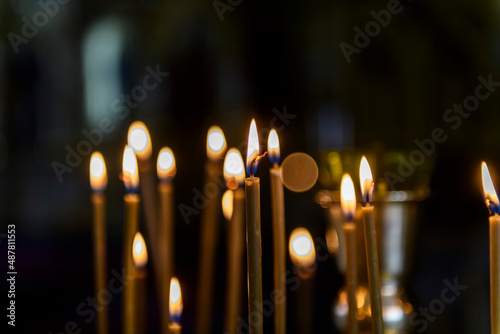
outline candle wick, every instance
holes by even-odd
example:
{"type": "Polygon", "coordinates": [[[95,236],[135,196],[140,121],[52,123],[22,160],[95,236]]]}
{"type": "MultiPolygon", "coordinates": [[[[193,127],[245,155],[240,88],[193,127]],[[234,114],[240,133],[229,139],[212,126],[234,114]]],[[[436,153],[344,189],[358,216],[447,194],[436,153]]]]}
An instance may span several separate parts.
{"type": "Polygon", "coordinates": [[[274,168],[278,168],[278,163],[276,162],[274,162],[273,166],[274,168]]]}

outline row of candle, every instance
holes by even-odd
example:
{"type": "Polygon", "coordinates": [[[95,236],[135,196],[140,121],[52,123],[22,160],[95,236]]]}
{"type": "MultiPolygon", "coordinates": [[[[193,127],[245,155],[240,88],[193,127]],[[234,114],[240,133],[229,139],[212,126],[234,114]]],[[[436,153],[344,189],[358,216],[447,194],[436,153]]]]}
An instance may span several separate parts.
{"type": "MultiPolygon", "coordinates": [[[[172,289],[177,281],[172,278],[169,290],[165,285],[172,276],[174,259],[173,252],[174,234],[173,185],[172,180],[177,172],[172,150],[167,147],[161,148],[157,162],[159,211],[156,217],[155,203],[154,182],[139,182],[139,177],[150,181],[152,146],[148,130],[142,122],[134,122],[129,128],[127,145],[124,150],[122,178],[127,192],[125,196],[124,259],[125,273],[138,282],[128,285],[124,292],[123,317],[124,332],[137,333],[139,318],[137,310],[137,299],[145,293],[142,288],[147,260],[146,246],[138,227],[139,205],[140,201],[139,190],[144,200],[145,215],[153,266],[159,291],[163,333],[180,331],[179,322],[182,300],[177,300],[172,304],[172,289]],[[171,323],[164,319],[168,304],[171,323]],[[138,249],[142,255],[136,255],[138,249]]],[[[239,296],[244,218],[243,213],[246,200],[247,254],[247,268],[249,316],[250,331],[254,333],[262,332],[262,284],[260,218],[260,179],[254,176],[260,159],[258,135],[255,121],[252,121],[249,132],[246,170],[249,175],[245,180],[245,169],[240,152],[234,148],[228,150],[223,132],[217,125],[209,129],[207,139],[206,184],[219,176],[222,168],[226,185],[232,195],[232,208],[228,236],[228,287],[226,303],[226,329],[228,333],[236,333],[241,296],[239,296]]],[[[276,304],[276,333],[286,332],[285,250],[284,221],[284,193],[281,178],[279,140],[276,131],[271,130],[268,142],[269,157],[273,165],[270,170],[273,220],[275,290],[280,293],[282,303],[276,304]]],[[[209,198],[203,210],[201,221],[201,236],[198,305],[197,333],[210,333],[210,307],[216,238],[216,226],[220,204],[215,198],[209,198]]],[[[98,151],[91,156],[90,178],[94,211],[95,283],[97,292],[106,282],[106,247],[104,190],[108,181],[104,159],[98,151]]],[[[105,307],[98,320],[99,334],[108,332],[107,311],[105,307]]],[[[293,259],[299,266],[303,262],[302,251],[295,246],[293,259]]],[[[309,249],[313,249],[312,240],[309,235],[309,249]]]]}

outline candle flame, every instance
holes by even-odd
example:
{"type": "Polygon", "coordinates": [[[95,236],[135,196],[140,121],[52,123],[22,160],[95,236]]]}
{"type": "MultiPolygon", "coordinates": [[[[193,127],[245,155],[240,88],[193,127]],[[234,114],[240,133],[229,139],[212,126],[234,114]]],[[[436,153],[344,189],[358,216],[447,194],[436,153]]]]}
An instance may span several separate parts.
{"type": "Polygon", "coordinates": [[[341,183],[341,205],[345,220],[348,222],[354,221],[355,214],[356,208],[356,197],[353,182],[349,174],[347,173],[343,175],[341,183]]]}
{"type": "Polygon", "coordinates": [[[222,197],[222,206],[223,214],[226,220],[230,221],[232,217],[233,207],[233,191],[229,189],[225,191],[222,197]]]}
{"type": "Polygon", "coordinates": [[[235,148],[231,148],[227,153],[224,162],[224,178],[226,182],[227,187],[231,189],[236,189],[244,182],[245,176],[245,170],[243,160],[241,155],[239,151],[235,148]]]}
{"type": "Polygon", "coordinates": [[[133,258],[134,264],[136,268],[142,268],[146,266],[148,261],[148,257],[146,245],[143,237],[141,233],[137,232],[134,237],[133,244],[133,258]]]}
{"type": "Polygon", "coordinates": [[[150,158],[152,154],[152,147],[150,135],[148,130],[146,126],[143,122],[139,121],[134,121],[130,126],[128,132],[128,145],[133,149],[137,156],[137,159],[141,160],[145,160],[150,158]]]}
{"type": "Polygon", "coordinates": [[[98,192],[103,191],[106,187],[108,179],[107,178],[107,172],[106,167],[103,156],[100,152],[94,152],[91,157],[90,166],[90,184],[93,191],[98,192]]]}
{"type": "Polygon", "coordinates": [[[223,159],[227,146],[225,136],[222,130],[219,126],[211,126],[208,131],[207,136],[207,155],[210,160],[215,161],[223,159]]]}
{"type": "Polygon", "coordinates": [[[175,159],[174,155],[172,151],[169,147],[163,147],[160,151],[158,155],[157,164],[157,174],[158,178],[162,181],[168,181],[174,178],[176,171],[176,166],[175,159]]]}
{"type": "Polygon", "coordinates": [[[308,267],[314,264],[316,256],[316,254],[312,238],[308,230],[304,228],[300,227],[293,230],[290,236],[289,245],[289,250],[291,259],[294,265],[301,267],[308,267]]]}
{"type": "Polygon", "coordinates": [[[372,199],[373,194],[374,186],[373,178],[370,166],[365,156],[363,156],[361,160],[359,172],[360,181],[362,196],[363,201],[366,203],[370,203],[372,199]]]}
{"type": "Polygon", "coordinates": [[[127,192],[136,192],[139,185],[139,175],[138,170],[137,161],[136,157],[132,148],[128,146],[125,146],[123,157],[122,172],[122,176],[127,192]]]}
{"type": "Polygon", "coordinates": [[[493,183],[487,166],[485,162],[482,162],[482,181],[485,201],[487,206],[492,214],[494,213],[499,214],[499,200],[493,183]]]}
{"type": "Polygon", "coordinates": [[[172,277],[170,283],[170,293],[169,310],[170,318],[172,323],[179,323],[181,316],[183,308],[182,296],[181,291],[180,283],[176,277],[172,277]]]}
{"type": "Polygon", "coordinates": [[[256,124],[254,118],[252,120],[249,131],[247,147],[247,153],[246,168],[247,172],[250,176],[254,176],[256,172],[258,164],[259,158],[259,148],[260,150],[258,134],[256,124]]]}
{"type": "Polygon", "coordinates": [[[272,129],[269,135],[268,140],[268,146],[269,158],[272,164],[279,164],[280,160],[280,147],[279,138],[275,129],[272,129]]]}

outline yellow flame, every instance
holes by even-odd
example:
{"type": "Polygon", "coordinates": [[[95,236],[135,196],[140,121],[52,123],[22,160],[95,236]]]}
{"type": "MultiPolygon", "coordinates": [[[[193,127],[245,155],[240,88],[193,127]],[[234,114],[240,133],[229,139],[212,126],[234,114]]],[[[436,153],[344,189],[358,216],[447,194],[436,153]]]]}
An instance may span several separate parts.
{"type": "Polygon", "coordinates": [[[225,136],[222,130],[219,126],[211,126],[208,131],[207,136],[207,155],[209,159],[214,161],[223,159],[227,146],[225,136]]]}
{"type": "Polygon", "coordinates": [[[139,176],[136,156],[135,155],[133,149],[128,146],[125,146],[123,157],[122,171],[123,176],[123,180],[127,189],[136,188],[139,186],[139,176]]]}
{"type": "Polygon", "coordinates": [[[226,220],[229,221],[231,220],[233,209],[233,191],[229,189],[225,191],[222,197],[222,206],[223,214],[226,220]]]}
{"type": "MultiPolygon", "coordinates": [[[[172,277],[170,283],[170,295],[169,308],[169,312],[171,319],[174,318],[180,318],[183,308],[182,296],[180,284],[177,278],[176,277],[172,277]]],[[[171,321],[174,322],[176,321],[171,321]]]]}
{"type": "Polygon", "coordinates": [[[157,175],[160,180],[170,180],[175,176],[176,172],[176,164],[174,155],[172,151],[169,147],[163,147],[160,151],[158,155],[157,164],[157,175]]]}
{"type": "Polygon", "coordinates": [[[341,205],[345,220],[348,221],[353,221],[354,219],[356,208],[356,197],[353,182],[349,174],[347,173],[343,175],[341,183],[341,205]]]}
{"type": "Polygon", "coordinates": [[[137,156],[138,160],[145,160],[150,158],[152,153],[152,147],[150,135],[148,130],[146,126],[143,122],[139,121],[134,121],[130,126],[128,132],[128,145],[133,149],[137,156]]]}
{"type": "Polygon", "coordinates": [[[255,121],[253,118],[252,120],[249,131],[247,146],[247,155],[246,166],[249,173],[253,173],[251,166],[255,159],[256,160],[259,155],[259,141],[258,134],[255,121]]]}
{"type": "Polygon", "coordinates": [[[290,236],[289,245],[289,250],[291,259],[294,265],[302,267],[308,267],[314,264],[316,256],[314,245],[312,238],[308,230],[304,228],[300,227],[293,230],[290,236]]]}
{"type": "Polygon", "coordinates": [[[279,160],[280,156],[280,147],[279,138],[275,129],[272,129],[269,135],[268,140],[268,153],[270,157],[271,161],[276,162],[279,160]]]}
{"type": "Polygon", "coordinates": [[[133,258],[134,264],[137,268],[141,268],[147,265],[148,259],[147,249],[146,246],[144,239],[141,233],[137,232],[135,235],[133,242],[133,258]]]}
{"type": "Polygon", "coordinates": [[[224,178],[229,189],[238,189],[239,185],[243,183],[245,178],[245,170],[243,160],[241,155],[239,151],[235,148],[228,149],[228,151],[224,160],[224,178]]]}
{"type": "Polygon", "coordinates": [[[486,201],[487,206],[489,206],[491,201],[492,203],[498,207],[499,205],[499,200],[494,186],[487,166],[485,162],[482,162],[482,180],[484,196],[486,201]]]}
{"type": "Polygon", "coordinates": [[[362,196],[363,201],[367,203],[371,202],[374,186],[373,178],[370,166],[365,156],[363,156],[361,160],[359,172],[360,181],[362,196]]]}
{"type": "Polygon", "coordinates": [[[89,173],[90,171],[90,184],[93,191],[102,191],[106,187],[108,179],[107,178],[107,172],[106,167],[103,156],[100,152],[94,152],[91,157],[90,166],[89,173]]]}

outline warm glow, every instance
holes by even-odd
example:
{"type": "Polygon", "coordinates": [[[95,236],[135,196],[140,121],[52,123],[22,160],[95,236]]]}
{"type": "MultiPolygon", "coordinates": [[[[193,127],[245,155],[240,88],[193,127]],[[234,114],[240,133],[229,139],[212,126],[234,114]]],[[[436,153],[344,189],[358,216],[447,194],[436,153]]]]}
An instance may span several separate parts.
{"type": "Polygon", "coordinates": [[[365,203],[370,203],[372,199],[373,192],[374,186],[373,178],[370,166],[364,155],[361,160],[359,172],[361,189],[362,194],[362,198],[365,203]]]}
{"type": "Polygon", "coordinates": [[[107,174],[106,167],[103,156],[100,152],[94,152],[91,157],[90,168],[90,183],[92,190],[97,192],[102,191],[106,188],[107,182],[107,174]]]}
{"type": "Polygon", "coordinates": [[[233,209],[233,191],[231,190],[226,190],[222,197],[222,208],[223,214],[226,220],[229,221],[231,220],[233,209]]]}
{"type": "Polygon", "coordinates": [[[152,153],[152,147],[150,135],[148,130],[144,123],[140,121],[135,121],[130,125],[128,133],[128,145],[133,149],[137,156],[138,160],[145,160],[150,158],[152,153]]]}
{"type": "Polygon", "coordinates": [[[308,230],[300,227],[293,230],[290,236],[289,247],[290,256],[292,261],[294,265],[301,267],[308,267],[314,264],[316,256],[316,254],[312,238],[308,230]]]}
{"type": "Polygon", "coordinates": [[[255,121],[253,118],[252,120],[249,131],[247,146],[247,156],[246,165],[247,173],[251,176],[255,175],[258,163],[259,151],[259,141],[258,134],[255,121]]]}
{"type": "Polygon", "coordinates": [[[244,182],[245,176],[245,172],[243,160],[241,155],[239,151],[235,148],[231,148],[227,153],[224,162],[224,178],[226,182],[228,188],[232,189],[236,189],[244,182]]]}
{"type": "Polygon", "coordinates": [[[498,214],[499,206],[499,200],[494,186],[487,166],[485,162],[482,162],[482,180],[485,202],[486,200],[486,204],[492,213],[498,214]]]}
{"type": "Polygon", "coordinates": [[[269,135],[268,140],[268,152],[270,161],[274,164],[278,164],[280,161],[280,148],[279,139],[277,133],[275,129],[272,129],[269,135]]]}
{"type": "Polygon", "coordinates": [[[158,155],[157,164],[157,175],[160,180],[165,181],[171,180],[175,176],[176,172],[176,166],[175,159],[174,155],[172,151],[169,147],[163,147],[160,151],[158,155]]]}
{"type": "Polygon", "coordinates": [[[123,157],[122,173],[122,177],[127,191],[134,191],[138,189],[139,183],[139,175],[138,171],[137,160],[133,150],[129,146],[125,146],[123,157]]]}
{"type": "Polygon", "coordinates": [[[181,289],[178,279],[172,276],[170,283],[170,293],[169,310],[170,318],[172,323],[179,323],[181,316],[183,308],[181,289]]]}
{"type": "Polygon", "coordinates": [[[345,220],[349,222],[355,221],[354,220],[355,213],[356,209],[356,197],[353,182],[349,174],[347,173],[343,175],[341,183],[341,205],[345,220]]]}
{"type": "Polygon", "coordinates": [[[146,266],[148,261],[148,256],[145,242],[143,237],[141,233],[138,231],[135,235],[133,243],[133,257],[134,265],[138,268],[142,268],[146,266]]]}
{"type": "Polygon", "coordinates": [[[226,140],[223,132],[221,128],[217,126],[211,126],[208,131],[207,136],[207,155],[210,160],[219,160],[223,159],[227,146],[226,140]]]}

